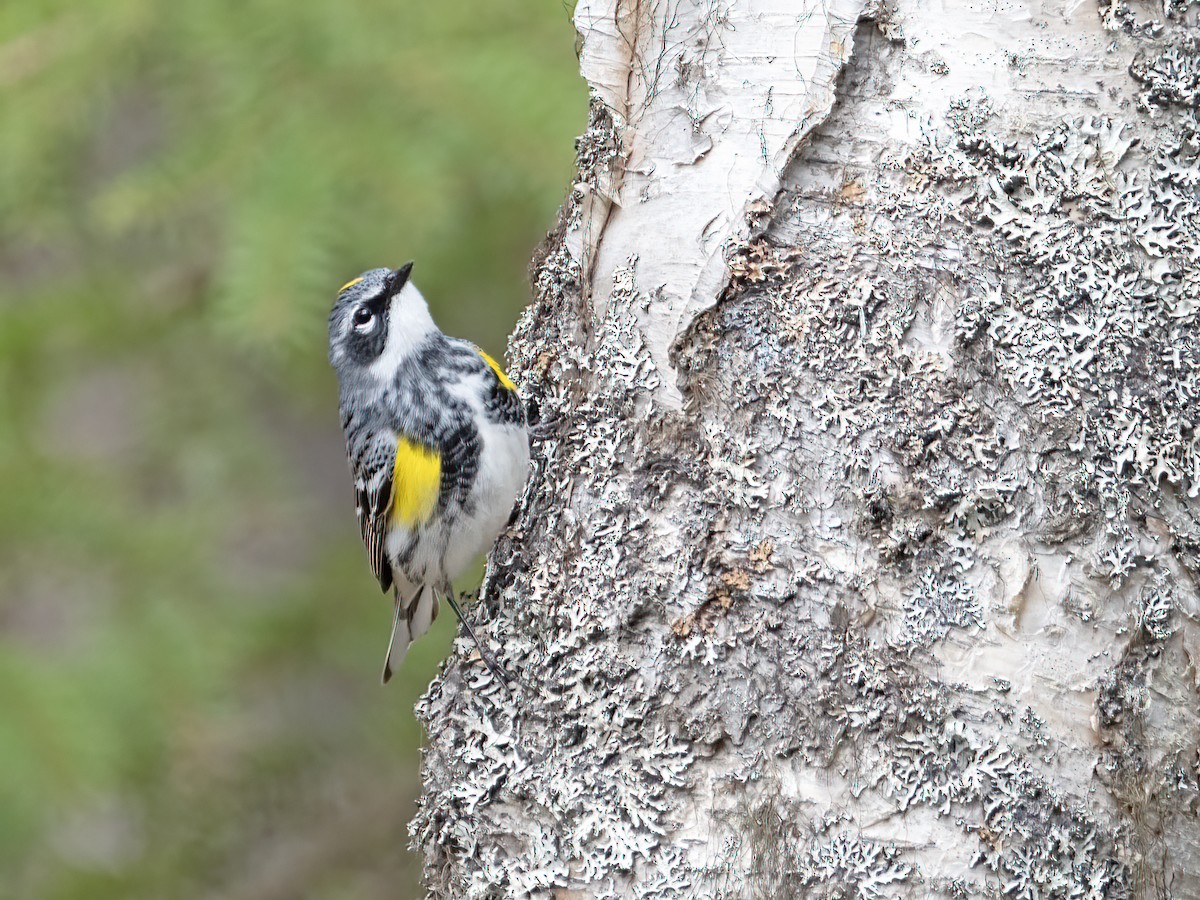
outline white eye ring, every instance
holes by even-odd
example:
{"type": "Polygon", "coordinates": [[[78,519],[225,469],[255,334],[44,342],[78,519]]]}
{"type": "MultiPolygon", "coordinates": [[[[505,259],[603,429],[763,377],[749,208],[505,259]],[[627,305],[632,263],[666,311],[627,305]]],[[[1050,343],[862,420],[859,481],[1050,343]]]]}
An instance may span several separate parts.
{"type": "Polygon", "coordinates": [[[373,312],[368,308],[364,306],[356,309],[352,316],[355,329],[361,332],[368,331],[373,325],[375,316],[373,312]]]}

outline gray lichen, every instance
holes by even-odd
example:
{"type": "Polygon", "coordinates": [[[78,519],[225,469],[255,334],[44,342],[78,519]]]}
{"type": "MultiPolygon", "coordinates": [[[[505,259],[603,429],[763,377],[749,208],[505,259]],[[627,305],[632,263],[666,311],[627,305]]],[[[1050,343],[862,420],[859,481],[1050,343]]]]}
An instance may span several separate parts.
{"type": "Polygon", "coordinates": [[[779,788],[769,783],[747,791],[758,799],[742,802],[729,819],[730,839],[714,854],[716,860],[705,874],[713,887],[712,898],[753,898],[757,900],[786,900],[790,898],[863,898],[869,900],[894,896],[911,874],[911,867],[902,861],[899,848],[872,840],[844,827],[845,823],[837,816],[812,818],[802,809],[766,791],[779,788]]]}

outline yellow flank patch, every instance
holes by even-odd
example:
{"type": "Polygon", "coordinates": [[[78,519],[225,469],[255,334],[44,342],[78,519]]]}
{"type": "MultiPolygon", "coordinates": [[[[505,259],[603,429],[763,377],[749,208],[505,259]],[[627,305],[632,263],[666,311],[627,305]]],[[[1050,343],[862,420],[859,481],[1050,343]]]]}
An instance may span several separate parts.
{"type": "Polygon", "coordinates": [[[435,509],[439,495],[441,479],[441,456],[434,450],[404,438],[399,438],[394,466],[391,510],[390,515],[393,520],[406,527],[413,528],[427,520],[435,509]]]}
{"type": "Polygon", "coordinates": [[[476,347],[478,353],[496,374],[503,387],[508,390],[516,392],[517,388],[510,378],[508,377],[494,358],[480,348],[476,347]]]}
{"type": "Polygon", "coordinates": [[[363,277],[362,276],[355,278],[343,285],[337,292],[339,295],[355,285],[363,281],[363,277]]]}

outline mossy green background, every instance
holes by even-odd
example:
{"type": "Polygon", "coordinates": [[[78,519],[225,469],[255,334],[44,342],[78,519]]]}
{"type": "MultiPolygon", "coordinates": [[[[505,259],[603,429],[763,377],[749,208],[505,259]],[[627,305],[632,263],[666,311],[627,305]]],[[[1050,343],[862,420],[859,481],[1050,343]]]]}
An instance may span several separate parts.
{"type": "Polygon", "coordinates": [[[454,617],[444,615],[386,690],[377,683],[391,610],[371,578],[358,540],[325,343],[325,318],[337,287],[365,269],[415,259],[414,276],[446,331],[472,339],[497,356],[527,294],[526,265],[570,182],[573,136],[583,128],[587,97],[577,74],[569,7],[558,0],[153,2],[149,0],[15,0],[0,5],[0,898],[405,898],[419,896],[419,862],[405,849],[418,783],[420,732],[410,708],[450,647],[454,617]]]}

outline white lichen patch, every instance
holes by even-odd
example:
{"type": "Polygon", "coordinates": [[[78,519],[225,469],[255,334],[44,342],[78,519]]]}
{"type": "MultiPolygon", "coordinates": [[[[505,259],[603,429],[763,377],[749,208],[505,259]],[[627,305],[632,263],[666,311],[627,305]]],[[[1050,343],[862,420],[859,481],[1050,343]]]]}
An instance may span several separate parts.
{"type": "Polygon", "coordinates": [[[926,645],[943,637],[951,627],[968,628],[983,626],[983,614],[975,588],[951,575],[927,567],[917,579],[914,592],[910,595],[902,630],[898,642],[899,646],[926,645]]]}

